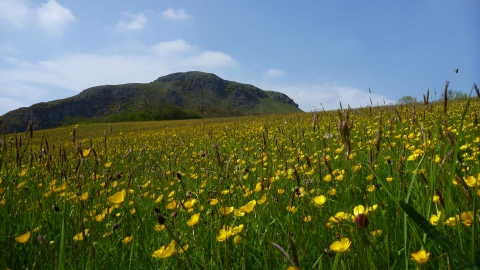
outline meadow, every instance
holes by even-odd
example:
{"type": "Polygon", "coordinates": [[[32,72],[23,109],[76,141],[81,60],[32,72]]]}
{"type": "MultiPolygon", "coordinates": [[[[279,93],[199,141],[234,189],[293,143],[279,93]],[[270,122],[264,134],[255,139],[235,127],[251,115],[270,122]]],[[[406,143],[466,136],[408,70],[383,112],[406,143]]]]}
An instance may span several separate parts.
{"type": "Polygon", "coordinates": [[[338,269],[477,269],[480,262],[479,203],[480,168],[479,164],[480,130],[478,119],[480,99],[428,102],[406,105],[369,107],[297,114],[173,121],[102,124],[83,124],[49,130],[32,130],[19,134],[3,134],[0,153],[0,269],[338,269]]]}

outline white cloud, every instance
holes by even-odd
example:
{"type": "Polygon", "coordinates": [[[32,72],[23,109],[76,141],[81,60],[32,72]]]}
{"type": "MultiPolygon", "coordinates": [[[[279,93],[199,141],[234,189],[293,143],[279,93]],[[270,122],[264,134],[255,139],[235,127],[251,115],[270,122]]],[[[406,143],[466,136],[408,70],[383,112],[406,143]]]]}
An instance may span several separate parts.
{"type": "Polygon", "coordinates": [[[46,31],[54,35],[61,35],[68,23],[76,20],[70,10],[60,5],[54,0],[50,0],[48,3],[44,4],[38,9],[36,11],[37,19],[40,27],[41,27],[46,31]]]}
{"type": "Polygon", "coordinates": [[[226,54],[221,52],[205,51],[198,55],[193,56],[186,59],[182,62],[186,66],[191,66],[197,68],[212,68],[210,69],[221,67],[227,67],[236,65],[236,61],[233,58],[226,54]]]}
{"type": "Polygon", "coordinates": [[[23,26],[26,22],[31,11],[29,7],[26,4],[24,0],[0,0],[0,21],[4,21],[9,24],[14,26],[19,27],[23,26]]]}
{"type": "Polygon", "coordinates": [[[279,69],[274,69],[270,68],[265,74],[264,72],[264,76],[268,78],[273,78],[282,77],[286,75],[287,74],[283,71],[279,69]]]}
{"type": "MultiPolygon", "coordinates": [[[[0,96],[11,99],[31,103],[69,96],[68,91],[72,91],[71,95],[90,87],[109,84],[118,84],[138,82],[143,83],[150,82],[161,76],[176,72],[198,70],[220,74],[226,70],[233,68],[237,65],[237,61],[224,52],[203,51],[183,40],[174,40],[159,43],[145,49],[141,53],[134,55],[113,54],[109,55],[77,53],[37,62],[29,62],[11,58],[4,58],[0,60],[8,63],[9,69],[0,69],[0,96]]],[[[0,105],[0,114],[4,112],[3,106],[0,105]]]]}
{"type": "Polygon", "coordinates": [[[322,105],[327,110],[334,110],[339,108],[341,102],[343,108],[347,108],[349,104],[351,108],[365,107],[370,105],[370,98],[371,98],[374,106],[379,105],[394,103],[395,101],[391,100],[384,96],[373,93],[370,95],[368,91],[353,87],[336,85],[336,83],[331,84],[313,85],[275,85],[261,82],[256,85],[263,89],[281,92],[287,95],[295,101],[303,111],[311,111],[315,109],[322,109],[322,105]]]}
{"type": "Polygon", "coordinates": [[[191,16],[187,14],[185,10],[183,9],[173,10],[175,9],[168,9],[164,11],[161,14],[162,17],[167,19],[182,20],[189,19],[191,16]]]}
{"type": "Polygon", "coordinates": [[[195,49],[195,47],[187,43],[186,41],[179,39],[180,40],[175,40],[163,42],[161,42],[153,46],[152,47],[152,48],[156,55],[165,56],[177,53],[183,53],[191,51],[195,49]]]}
{"type": "Polygon", "coordinates": [[[117,25],[118,29],[123,30],[138,30],[143,29],[147,21],[147,19],[143,13],[136,14],[132,14],[128,12],[127,12],[123,14],[131,19],[128,21],[121,20],[117,25]]]}

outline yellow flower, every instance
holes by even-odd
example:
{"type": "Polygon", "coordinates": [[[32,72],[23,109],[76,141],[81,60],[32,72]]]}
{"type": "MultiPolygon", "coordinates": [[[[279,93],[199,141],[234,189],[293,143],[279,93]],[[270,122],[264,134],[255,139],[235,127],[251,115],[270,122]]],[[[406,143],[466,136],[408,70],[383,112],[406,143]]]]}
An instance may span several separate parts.
{"type": "Polygon", "coordinates": [[[303,221],[307,223],[308,222],[310,222],[312,218],[311,215],[307,215],[309,216],[305,216],[303,219],[303,221]]]}
{"type": "Polygon", "coordinates": [[[112,163],[110,160],[108,163],[107,161],[104,165],[105,168],[107,168],[111,167],[112,163]]]}
{"type": "MultiPolygon", "coordinates": [[[[83,237],[83,233],[81,232],[77,234],[73,237],[73,240],[78,241],[83,241],[84,239],[83,237]]],[[[87,236],[89,231],[89,229],[85,229],[84,232],[85,236],[87,236]]]]}
{"type": "Polygon", "coordinates": [[[106,199],[111,203],[115,204],[119,204],[123,203],[126,195],[126,190],[124,189],[121,191],[120,191],[109,197],[106,199]]]}
{"type": "Polygon", "coordinates": [[[349,248],[351,244],[351,241],[347,238],[342,238],[341,241],[336,241],[331,244],[330,247],[331,250],[336,252],[337,253],[342,253],[346,252],[349,248]]]}
{"type": "Polygon", "coordinates": [[[218,199],[214,198],[212,200],[211,198],[209,204],[212,205],[212,206],[217,204],[218,203],[218,199]]]}
{"type": "Polygon", "coordinates": [[[278,189],[277,193],[279,194],[283,194],[284,193],[284,189],[278,189]]]}
{"type": "Polygon", "coordinates": [[[296,211],[296,207],[294,206],[287,206],[286,209],[287,211],[292,212],[292,213],[296,211]]]}
{"type": "Polygon", "coordinates": [[[352,167],[352,168],[354,172],[356,172],[360,171],[361,167],[361,164],[359,164],[352,167]]]}
{"type": "Polygon", "coordinates": [[[321,196],[317,196],[313,198],[312,199],[312,200],[315,204],[317,206],[322,206],[326,201],[326,197],[323,195],[319,195],[321,196]]]}
{"type": "Polygon", "coordinates": [[[239,245],[243,243],[243,239],[242,237],[237,235],[237,236],[234,237],[234,243],[237,245],[239,245]]]}
{"type": "Polygon", "coordinates": [[[132,236],[128,236],[123,239],[122,242],[122,243],[126,244],[130,242],[133,238],[133,234],[132,236]]]}
{"type": "Polygon", "coordinates": [[[469,176],[468,178],[464,179],[465,183],[470,187],[475,187],[475,185],[477,185],[479,181],[477,183],[477,178],[476,180],[474,176],[469,176]]]}
{"type": "Polygon", "coordinates": [[[234,234],[230,226],[223,225],[225,226],[220,230],[219,234],[216,239],[219,242],[225,241],[226,240],[234,234]]]}
{"type": "Polygon", "coordinates": [[[25,169],[23,169],[20,173],[16,174],[21,177],[22,177],[26,175],[27,170],[25,169]]]}
{"type": "Polygon", "coordinates": [[[154,228],[155,231],[162,231],[165,227],[165,225],[163,224],[161,225],[157,223],[154,228]]]}
{"type": "Polygon", "coordinates": [[[160,249],[156,250],[152,255],[152,257],[159,258],[167,258],[171,256],[174,252],[176,243],[175,240],[172,240],[169,245],[165,248],[165,246],[160,247],[160,249]]]}
{"type": "Polygon", "coordinates": [[[435,195],[434,195],[432,199],[432,200],[434,203],[438,203],[439,201],[439,196],[435,195]]]}
{"type": "Polygon", "coordinates": [[[83,157],[88,157],[90,153],[91,149],[87,149],[83,151],[83,157]]]}
{"type": "Polygon", "coordinates": [[[26,233],[15,238],[16,241],[22,244],[26,244],[28,242],[31,235],[31,232],[29,231],[27,232],[26,233]]]}
{"type": "Polygon", "coordinates": [[[350,214],[343,212],[337,212],[335,215],[330,217],[329,220],[330,222],[334,223],[338,223],[342,221],[343,220],[352,220],[353,216],[350,214]]]}
{"type": "Polygon", "coordinates": [[[254,208],[256,204],[256,202],[257,201],[253,200],[251,201],[245,205],[239,208],[239,210],[246,213],[250,213],[253,212],[254,208]]]}
{"type": "Polygon", "coordinates": [[[330,174],[326,175],[323,179],[324,181],[329,182],[331,181],[332,176],[333,175],[330,174]]]}
{"type": "Polygon", "coordinates": [[[367,190],[370,192],[374,192],[376,190],[375,185],[371,185],[369,186],[368,186],[367,190]]]}
{"type": "Polygon", "coordinates": [[[454,216],[456,217],[451,217],[447,219],[444,223],[446,225],[451,227],[455,226],[457,222],[460,218],[459,215],[454,216]]]}
{"type": "Polygon", "coordinates": [[[83,201],[87,200],[88,198],[88,192],[85,193],[80,196],[79,197],[80,200],[83,201]]]}
{"type": "Polygon", "coordinates": [[[373,176],[375,175],[371,174],[367,176],[366,179],[366,180],[370,180],[369,181],[373,179],[375,177],[373,176]]]}
{"type": "Polygon", "coordinates": [[[436,215],[434,214],[431,215],[429,220],[432,225],[436,226],[438,223],[439,219],[441,215],[441,211],[439,211],[436,215]]]}
{"type": "Polygon", "coordinates": [[[237,217],[241,217],[245,215],[245,213],[237,209],[234,209],[234,216],[237,217]]]}
{"type": "Polygon", "coordinates": [[[333,188],[329,190],[328,193],[328,194],[332,196],[336,195],[336,189],[333,188]]]}
{"type": "Polygon", "coordinates": [[[219,209],[220,213],[223,215],[229,215],[232,211],[233,213],[234,208],[233,206],[231,207],[224,207],[219,209]]]}
{"type": "Polygon", "coordinates": [[[241,224],[235,227],[233,227],[232,231],[237,234],[241,232],[243,230],[244,226],[245,225],[241,224]]]}
{"type": "Polygon", "coordinates": [[[187,244],[185,245],[181,248],[178,249],[178,253],[181,254],[185,252],[187,250],[188,250],[189,245],[187,244]]]}
{"type": "Polygon", "coordinates": [[[473,212],[471,211],[467,211],[469,212],[462,212],[461,214],[461,218],[463,221],[461,222],[467,226],[470,226],[472,222],[473,212]]]}
{"type": "Polygon", "coordinates": [[[425,264],[428,260],[430,255],[430,251],[428,254],[425,250],[421,250],[415,253],[411,253],[411,260],[416,262],[418,264],[425,264]]]}
{"type": "Polygon", "coordinates": [[[192,226],[198,223],[199,221],[200,213],[196,213],[198,214],[193,214],[189,220],[187,221],[187,225],[190,226],[192,226]]]}
{"type": "Polygon", "coordinates": [[[376,204],[372,205],[372,207],[368,207],[367,211],[372,211],[373,212],[377,210],[378,206],[379,205],[376,204]]]}
{"type": "Polygon", "coordinates": [[[168,203],[166,206],[167,209],[172,210],[177,208],[178,206],[177,202],[175,201],[171,201],[173,202],[168,203]]]}
{"type": "Polygon", "coordinates": [[[391,182],[393,179],[393,177],[387,177],[386,180],[387,182],[391,182]]]}
{"type": "Polygon", "coordinates": [[[188,208],[192,208],[197,201],[196,199],[191,199],[187,201],[183,204],[185,208],[190,209],[188,208]]]}
{"type": "Polygon", "coordinates": [[[262,204],[266,202],[266,194],[263,194],[261,198],[261,200],[260,198],[257,202],[258,204],[262,204]]]}
{"type": "Polygon", "coordinates": [[[354,207],[353,211],[354,213],[354,217],[359,216],[357,215],[365,214],[365,216],[368,212],[368,208],[366,212],[365,210],[365,207],[363,205],[359,205],[355,207],[354,207]]]}
{"type": "Polygon", "coordinates": [[[160,196],[153,202],[157,203],[161,202],[163,198],[163,194],[158,195],[160,196]]]}
{"type": "Polygon", "coordinates": [[[102,213],[97,215],[93,218],[98,222],[104,221],[103,220],[106,216],[106,214],[104,213],[102,213]]]}

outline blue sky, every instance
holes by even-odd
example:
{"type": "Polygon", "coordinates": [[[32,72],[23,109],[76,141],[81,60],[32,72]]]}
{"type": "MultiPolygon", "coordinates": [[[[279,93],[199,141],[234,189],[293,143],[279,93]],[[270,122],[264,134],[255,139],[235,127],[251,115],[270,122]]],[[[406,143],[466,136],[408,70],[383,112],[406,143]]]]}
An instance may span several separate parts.
{"type": "Polygon", "coordinates": [[[194,71],[212,72],[225,79],[254,85],[262,89],[283,92],[295,100],[305,112],[316,108],[337,109],[341,100],[343,106],[359,107],[368,105],[371,97],[375,104],[392,103],[406,95],[421,98],[428,88],[439,97],[446,80],[450,80],[450,89],[469,93],[474,82],[480,85],[480,1],[474,0],[442,1],[216,1],[86,0],[0,0],[0,115],[19,107],[72,96],[87,88],[99,85],[137,82],[146,83],[173,72],[194,71]]]}

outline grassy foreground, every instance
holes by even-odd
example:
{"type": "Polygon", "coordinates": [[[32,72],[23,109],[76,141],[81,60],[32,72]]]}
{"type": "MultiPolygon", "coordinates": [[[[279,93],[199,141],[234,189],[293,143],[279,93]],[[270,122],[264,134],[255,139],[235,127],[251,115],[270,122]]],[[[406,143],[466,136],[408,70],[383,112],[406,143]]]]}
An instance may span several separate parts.
{"type": "Polygon", "coordinates": [[[478,121],[479,99],[468,102],[421,104],[299,114],[221,119],[82,125],[68,128],[3,135],[0,153],[0,269],[288,269],[440,269],[477,268],[480,262],[479,201],[480,168],[479,163],[480,130],[478,121]]]}

